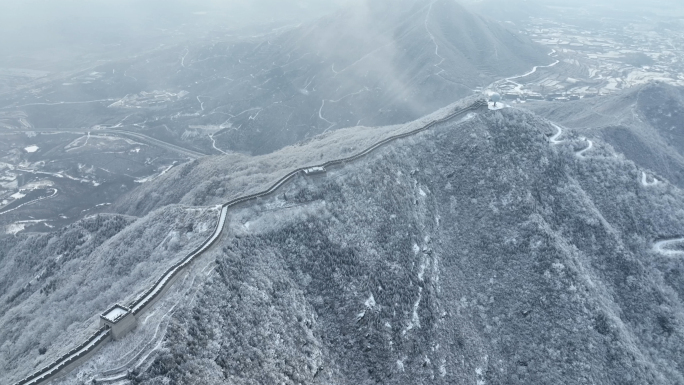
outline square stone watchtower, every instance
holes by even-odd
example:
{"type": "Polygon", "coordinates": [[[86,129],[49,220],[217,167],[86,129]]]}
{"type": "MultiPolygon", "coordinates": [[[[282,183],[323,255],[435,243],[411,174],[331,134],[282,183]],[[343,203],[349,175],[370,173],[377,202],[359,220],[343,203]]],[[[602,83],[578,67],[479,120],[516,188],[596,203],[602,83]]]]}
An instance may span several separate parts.
{"type": "Polygon", "coordinates": [[[105,312],[100,317],[100,327],[109,326],[112,331],[112,337],[115,341],[119,339],[137,326],[136,318],[129,308],[116,304],[105,312]]]}

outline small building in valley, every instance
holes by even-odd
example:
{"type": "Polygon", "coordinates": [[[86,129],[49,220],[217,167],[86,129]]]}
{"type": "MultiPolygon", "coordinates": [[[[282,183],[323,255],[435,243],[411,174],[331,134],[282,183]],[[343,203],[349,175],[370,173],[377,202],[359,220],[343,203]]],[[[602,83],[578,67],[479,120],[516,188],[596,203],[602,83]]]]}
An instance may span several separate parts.
{"type": "Polygon", "coordinates": [[[137,326],[136,318],[129,308],[118,304],[116,304],[109,309],[100,316],[100,327],[107,326],[112,330],[112,337],[115,341],[119,339],[137,326]]]}

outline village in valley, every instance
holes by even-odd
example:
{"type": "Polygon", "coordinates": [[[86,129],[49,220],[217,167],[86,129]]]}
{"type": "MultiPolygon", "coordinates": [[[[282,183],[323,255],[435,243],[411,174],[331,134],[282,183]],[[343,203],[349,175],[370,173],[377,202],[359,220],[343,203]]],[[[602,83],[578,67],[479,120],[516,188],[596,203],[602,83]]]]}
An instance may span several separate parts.
{"type": "Polygon", "coordinates": [[[578,26],[589,24],[589,20],[578,20],[572,25],[549,18],[530,18],[517,27],[532,40],[549,47],[549,62],[527,73],[502,80],[493,85],[508,103],[522,103],[535,100],[566,101],[611,94],[635,86],[653,81],[659,81],[673,85],[684,86],[684,35],[681,20],[665,21],[646,18],[626,23],[622,20],[604,18],[592,24],[591,29],[578,26]]]}

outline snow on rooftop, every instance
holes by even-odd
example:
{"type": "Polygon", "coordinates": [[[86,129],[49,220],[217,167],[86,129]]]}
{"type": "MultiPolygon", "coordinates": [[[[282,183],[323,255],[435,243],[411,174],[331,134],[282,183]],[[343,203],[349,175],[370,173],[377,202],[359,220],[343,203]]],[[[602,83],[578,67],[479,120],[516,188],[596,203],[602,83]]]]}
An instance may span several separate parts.
{"type": "Polygon", "coordinates": [[[489,110],[500,110],[505,108],[509,106],[501,102],[496,103],[496,105],[495,106],[493,102],[489,102],[488,105],[489,110]]]}
{"type": "Polygon", "coordinates": [[[111,322],[115,322],[121,317],[128,313],[129,311],[119,306],[115,306],[115,307],[110,310],[110,311],[103,315],[104,318],[111,322]]]}
{"type": "Polygon", "coordinates": [[[305,174],[311,174],[322,173],[326,172],[325,168],[323,167],[317,166],[319,167],[312,167],[304,170],[305,174]]]}

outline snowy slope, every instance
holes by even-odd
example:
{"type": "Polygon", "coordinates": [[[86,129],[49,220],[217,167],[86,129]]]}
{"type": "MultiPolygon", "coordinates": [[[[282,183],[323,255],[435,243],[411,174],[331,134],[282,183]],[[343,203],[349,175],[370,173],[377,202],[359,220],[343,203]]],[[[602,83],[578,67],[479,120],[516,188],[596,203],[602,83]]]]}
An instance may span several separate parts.
{"type": "MultiPolygon", "coordinates": [[[[207,258],[216,260],[216,268],[195,276],[199,293],[175,304],[164,336],[132,369],[137,383],[284,383],[288,384],[429,383],[555,383],[574,384],[675,383],[684,379],[678,366],[684,337],[677,326],[684,321],[681,302],[684,262],[659,240],[674,240],[684,230],[684,193],[669,183],[643,186],[641,170],[633,163],[614,156],[602,142],[579,156],[571,138],[549,139],[558,131],[542,118],[514,109],[506,109],[447,124],[383,149],[364,160],[316,179],[301,178],[276,196],[231,214],[227,234],[207,258]]],[[[71,384],[100,372],[126,345],[122,342],[62,382],[71,384]]]]}

